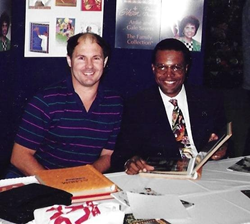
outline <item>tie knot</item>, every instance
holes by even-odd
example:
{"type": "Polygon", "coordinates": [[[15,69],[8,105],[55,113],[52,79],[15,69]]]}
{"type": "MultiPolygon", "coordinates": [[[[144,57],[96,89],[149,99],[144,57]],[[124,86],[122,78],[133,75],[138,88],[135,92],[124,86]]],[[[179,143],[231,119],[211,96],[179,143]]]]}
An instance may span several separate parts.
{"type": "Polygon", "coordinates": [[[176,99],[172,99],[168,101],[174,105],[175,108],[178,104],[177,105],[177,100],[176,99]]]}

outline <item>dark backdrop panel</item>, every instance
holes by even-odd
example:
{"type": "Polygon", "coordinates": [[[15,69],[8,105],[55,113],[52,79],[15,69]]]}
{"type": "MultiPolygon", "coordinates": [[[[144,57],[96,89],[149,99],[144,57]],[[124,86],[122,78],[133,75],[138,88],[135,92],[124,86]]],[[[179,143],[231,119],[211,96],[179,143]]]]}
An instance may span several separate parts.
{"type": "MultiPolygon", "coordinates": [[[[0,137],[0,176],[7,164],[10,156],[15,134],[23,112],[24,107],[27,102],[39,89],[51,84],[70,74],[65,58],[24,58],[25,4],[25,0],[12,0],[12,49],[8,52],[0,52],[0,137]]],[[[125,98],[133,95],[139,91],[153,84],[154,80],[151,70],[151,50],[114,49],[115,35],[115,21],[116,1],[105,0],[104,25],[103,37],[108,41],[112,48],[112,52],[103,80],[105,84],[121,93],[125,98]]],[[[195,84],[201,85],[203,81],[203,52],[195,52],[193,55],[193,64],[196,66],[191,69],[188,82],[195,84]]]]}

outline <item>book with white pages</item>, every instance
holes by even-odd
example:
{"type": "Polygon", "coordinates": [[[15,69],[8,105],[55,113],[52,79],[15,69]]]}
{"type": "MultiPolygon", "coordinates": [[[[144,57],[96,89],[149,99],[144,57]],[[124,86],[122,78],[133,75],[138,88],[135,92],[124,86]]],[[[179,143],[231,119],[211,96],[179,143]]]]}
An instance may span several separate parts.
{"type": "Polygon", "coordinates": [[[147,164],[154,166],[156,168],[152,171],[144,172],[139,173],[140,176],[147,177],[163,178],[186,179],[198,179],[201,177],[201,173],[203,165],[212,157],[214,153],[222,147],[232,135],[232,122],[229,122],[226,126],[217,140],[212,141],[208,143],[206,147],[199,152],[197,156],[189,159],[175,159],[167,160],[161,157],[149,157],[147,160],[147,164]]]}

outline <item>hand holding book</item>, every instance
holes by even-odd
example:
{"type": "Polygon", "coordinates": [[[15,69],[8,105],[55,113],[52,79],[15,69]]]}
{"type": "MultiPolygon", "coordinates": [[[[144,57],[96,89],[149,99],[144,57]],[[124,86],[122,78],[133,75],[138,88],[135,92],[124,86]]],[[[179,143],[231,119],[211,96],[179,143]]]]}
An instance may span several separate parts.
{"type": "MultiPolygon", "coordinates": [[[[158,163],[159,165],[163,165],[163,170],[158,170],[154,169],[153,171],[149,172],[141,172],[140,174],[141,176],[152,177],[173,178],[182,179],[197,179],[201,177],[201,170],[203,166],[208,160],[212,158],[212,157],[218,150],[222,150],[221,156],[222,156],[225,150],[224,146],[226,146],[226,142],[232,135],[232,127],[231,123],[232,122],[228,123],[226,129],[222,135],[217,140],[211,141],[209,143],[207,149],[202,149],[200,153],[195,157],[185,161],[182,161],[186,162],[186,166],[185,163],[181,163],[183,165],[181,166],[180,167],[180,161],[178,160],[169,160],[169,161],[164,158],[158,159],[158,163]],[[184,169],[180,170],[180,168],[182,167],[184,169]],[[165,172],[164,169],[164,165],[165,167],[165,172]]],[[[151,158],[151,160],[147,160],[147,164],[151,161],[150,165],[154,165],[153,163],[154,161],[157,165],[157,158],[151,158]]]]}
{"type": "MultiPolygon", "coordinates": [[[[214,155],[210,158],[213,160],[219,160],[223,158],[224,157],[225,157],[227,150],[227,145],[229,144],[225,143],[214,153],[214,155]]],[[[207,152],[209,150],[214,143],[215,142],[217,141],[219,137],[214,133],[212,133],[209,139],[209,141],[207,145],[204,149],[205,151],[207,148],[207,152]]]]}
{"type": "Polygon", "coordinates": [[[153,171],[154,169],[154,167],[146,163],[147,162],[138,156],[135,156],[125,162],[124,166],[125,170],[126,173],[131,175],[140,173],[141,172],[153,171]]]}

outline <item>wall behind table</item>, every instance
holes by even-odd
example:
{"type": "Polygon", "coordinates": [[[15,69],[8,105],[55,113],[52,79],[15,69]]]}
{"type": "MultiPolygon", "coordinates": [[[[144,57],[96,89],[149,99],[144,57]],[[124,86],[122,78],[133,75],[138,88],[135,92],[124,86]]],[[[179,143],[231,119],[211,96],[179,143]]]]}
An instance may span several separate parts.
{"type": "MultiPolygon", "coordinates": [[[[23,112],[24,107],[27,102],[39,89],[49,85],[70,74],[65,58],[24,58],[25,2],[24,0],[12,0],[12,49],[8,52],[0,52],[0,145],[0,176],[8,163],[12,148],[15,134],[23,112]]],[[[139,91],[153,84],[154,80],[151,70],[151,50],[114,49],[115,35],[115,22],[116,0],[105,0],[104,25],[103,37],[108,41],[112,48],[112,53],[103,80],[104,83],[118,91],[126,98],[133,95],[139,91]]],[[[203,76],[203,53],[197,52],[193,54],[193,62],[196,70],[192,69],[189,76],[189,83],[202,84],[203,76]]]]}

